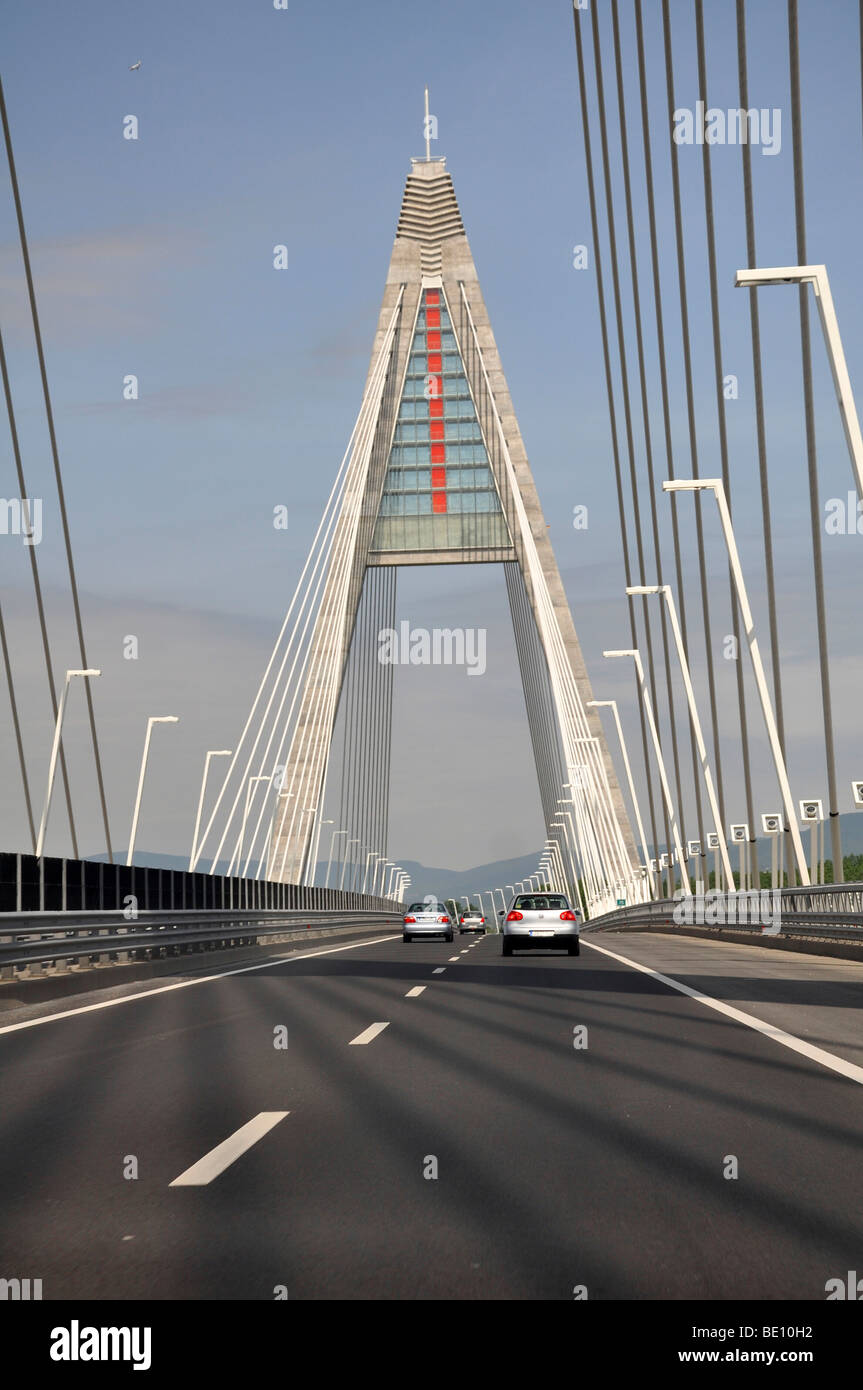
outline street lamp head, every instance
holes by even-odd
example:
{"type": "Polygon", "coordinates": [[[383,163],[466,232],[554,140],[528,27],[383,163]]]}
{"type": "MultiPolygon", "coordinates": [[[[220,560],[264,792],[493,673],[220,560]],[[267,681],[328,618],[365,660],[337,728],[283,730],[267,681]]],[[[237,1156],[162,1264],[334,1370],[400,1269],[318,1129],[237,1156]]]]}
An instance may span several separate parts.
{"type": "Polygon", "coordinates": [[[665,586],[660,586],[658,583],[653,585],[645,585],[627,586],[626,591],[627,595],[633,596],[638,595],[646,596],[660,593],[665,586]]]}
{"type": "Polygon", "coordinates": [[[722,484],[722,480],[714,478],[706,479],[694,479],[677,479],[663,481],[662,486],[664,492],[693,491],[708,489],[716,490],[722,484]]]}
{"type": "Polygon", "coordinates": [[[824,266],[790,266],[784,267],[740,269],[735,273],[735,287],[755,287],[785,283],[804,283],[817,280],[819,272],[825,269],[824,266]]]}
{"type": "Polygon", "coordinates": [[[614,649],[612,650],[604,650],[602,655],[606,658],[634,657],[637,653],[636,649],[614,649]]]}
{"type": "Polygon", "coordinates": [[[158,722],[171,723],[179,722],[179,716],[159,716],[157,717],[151,717],[151,722],[154,723],[158,722]]]}
{"type": "Polygon", "coordinates": [[[67,679],[74,677],[89,677],[101,675],[101,669],[73,669],[66,672],[67,679]]]}
{"type": "Polygon", "coordinates": [[[209,750],[209,756],[231,756],[233,750],[209,750]]]}

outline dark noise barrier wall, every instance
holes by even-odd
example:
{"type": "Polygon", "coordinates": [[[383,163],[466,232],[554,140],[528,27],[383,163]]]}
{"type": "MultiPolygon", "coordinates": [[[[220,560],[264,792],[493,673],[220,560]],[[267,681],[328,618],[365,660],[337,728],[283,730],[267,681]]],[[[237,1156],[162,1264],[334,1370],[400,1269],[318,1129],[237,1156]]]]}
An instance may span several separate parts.
{"type": "Polygon", "coordinates": [[[158,868],[121,865],[11,853],[0,853],[0,912],[116,911],[132,907],[138,911],[199,911],[207,909],[249,911],[307,910],[340,911],[362,910],[392,913],[399,909],[393,900],[337,890],[158,868]]]}

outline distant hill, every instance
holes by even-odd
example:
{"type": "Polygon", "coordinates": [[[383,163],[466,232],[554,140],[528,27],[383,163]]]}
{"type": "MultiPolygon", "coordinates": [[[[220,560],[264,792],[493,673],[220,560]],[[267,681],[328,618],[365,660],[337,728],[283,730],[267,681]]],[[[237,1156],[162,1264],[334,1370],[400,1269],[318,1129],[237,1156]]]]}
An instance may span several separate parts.
{"type": "MultiPolygon", "coordinates": [[[[445,897],[473,894],[498,886],[514,883],[535,872],[539,855],[537,851],[521,858],[488,864],[465,870],[456,870],[428,867],[416,861],[402,861],[402,866],[412,877],[410,893],[420,897],[429,892],[445,897]]],[[[188,857],[135,850],[135,865],[188,871],[188,857]]],[[[322,882],[326,873],[326,860],[321,860],[318,869],[318,883],[322,882]]],[[[115,850],[115,862],[125,862],[125,850],[115,850]]],[[[106,862],[107,854],[88,855],[91,860],[106,862]]],[[[227,861],[221,861],[217,867],[217,872],[224,873],[227,867],[227,861]]],[[[334,867],[331,877],[331,886],[337,886],[337,875],[334,867]]],[[[209,863],[203,863],[204,870],[209,871],[209,863]]]]}
{"type": "MultiPolygon", "coordinates": [[[[418,861],[402,860],[401,865],[411,876],[410,895],[422,898],[428,892],[443,898],[469,896],[475,899],[479,892],[516,883],[536,872],[540,851],[533,852],[517,858],[483,864],[472,868],[460,870],[426,866],[418,861]]],[[[863,854],[863,812],[842,814],[840,818],[844,855],[863,854]]],[[[144,866],[188,870],[188,857],[151,853],[143,851],[135,853],[135,863],[144,866]]],[[[767,837],[758,837],[759,862],[762,868],[769,869],[771,860],[771,840],[767,837]]],[[[802,832],[804,848],[809,862],[809,832],[807,828],[802,832]]],[[[326,872],[326,859],[319,864],[318,883],[322,882],[326,872]]],[[[825,826],[825,854],[830,859],[829,827],[825,826]]],[[[736,849],[731,847],[732,867],[736,867],[737,857],[736,849]]],[[[106,861],[105,853],[87,857],[97,861],[106,861]]],[[[224,873],[228,862],[223,860],[217,867],[217,872],[224,873]]],[[[120,854],[125,858],[125,852],[117,850],[114,858],[120,863],[120,854]]],[[[331,886],[336,886],[336,874],[334,869],[331,886]]]]}

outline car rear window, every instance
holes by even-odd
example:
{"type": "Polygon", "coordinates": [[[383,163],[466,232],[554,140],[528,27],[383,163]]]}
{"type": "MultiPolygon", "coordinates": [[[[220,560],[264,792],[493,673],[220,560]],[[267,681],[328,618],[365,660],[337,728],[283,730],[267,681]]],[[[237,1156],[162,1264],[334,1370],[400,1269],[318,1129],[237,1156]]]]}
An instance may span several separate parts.
{"type": "Polygon", "coordinates": [[[440,915],[445,914],[445,910],[443,906],[438,903],[419,902],[411,905],[408,909],[408,913],[430,913],[434,915],[440,915]]]}
{"type": "Polygon", "coordinates": [[[562,895],[538,895],[522,896],[517,898],[515,904],[516,909],[533,910],[565,910],[569,907],[567,901],[562,895]]]}

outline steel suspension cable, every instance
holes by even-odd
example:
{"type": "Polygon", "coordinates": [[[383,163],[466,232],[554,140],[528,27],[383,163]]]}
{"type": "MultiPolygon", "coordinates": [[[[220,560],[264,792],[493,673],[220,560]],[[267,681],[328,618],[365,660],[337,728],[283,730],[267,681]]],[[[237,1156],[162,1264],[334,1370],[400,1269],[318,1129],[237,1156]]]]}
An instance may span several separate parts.
{"type": "MultiPolygon", "coordinates": [[[[640,292],[636,248],[625,97],[619,20],[617,7],[612,5],[612,18],[619,121],[626,215],[642,415],[656,583],[663,584],[656,489],[648,400],[640,292]]],[[[674,703],[666,607],[664,603],[659,605],[662,645],[677,803],[681,819],[685,814],[682,789],[674,703]]],[[[670,826],[666,807],[663,801],[666,841],[670,841],[670,826]]],[[[645,621],[649,631],[650,609],[646,598],[644,604],[645,621]]],[[[654,678],[651,683],[654,706],[659,709],[654,678]]],[[[699,814],[698,819],[699,835],[703,838],[703,828],[699,814]]],[[[653,657],[649,648],[649,663],[653,657]]],[[[645,575],[641,582],[648,582],[645,575]]]]}
{"type": "MultiPolygon", "coordinates": [[[[786,748],[776,592],[764,403],[759,303],[757,292],[750,292],[749,301],[758,459],[768,610],[774,707],[780,747],[786,759],[786,748]]],[[[747,264],[751,269],[757,267],[757,256],[752,175],[751,147],[747,141],[741,141],[747,257],[747,264]]],[[[745,0],[737,0],[738,77],[741,109],[749,110],[745,0]]],[[[783,817],[786,851],[785,859],[790,867],[793,863],[789,828],[785,826],[783,817]]]]}
{"type": "MultiPolygon", "coordinates": [[[[659,262],[653,167],[649,123],[642,9],[642,0],[635,0],[635,12],[642,132],[648,213],[654,307],[655,312],[666,463],[669,479],[675,478],[675,471],[664,320],[659,262]]],[[[686,591],[683,576],[677,496],[671,493],[671,523],[677,593],[676,597],[684,648],[688,652],[686,591]]],[[[688,720],[696,817],[701,845],[702,870],[700,877],[707,882],[704,866],[707,856],[701,795],[701,770],[694,730],[688,720]]],[[[662,583],[660,550],[657,549],[657,582],[662,583]]],[[[665,622],[665,604],[661,604],[665,622]]]]}
{"type": "MultiPolygon", "coordinates": [[[[825,593],[824,588],[816,436],[812,380],[812,364],[809,313],[809,286],[803,283],[799,288],[800,320],[811,527],[814,568],[820,679],[824,718],[824,730],[834,882],[844,882],[844,871],[838,803],[825,593]]],[[[807,265],[807,249],[805,207],[797,0],[788,0],[789,61],[791,94],[795,216],[798,264],[807,265]]]]}
{"type": "MultiPolygon", "coordinates": [[[[729,466],[723,376],[712,179],[709,144],[705,141],[702,147],[702,159],[708,251],[708,262],[716,397],[722,477],[728,506],[731,511],[731,483],[729,466]]],[[[732,626],[735,645],[735,663],[745,795],[750,836],[748,851],[750,881],[753,887],[759,888],[755,815],[753,798],[743,665],[741,657],[739,606],[733,572],[729,563],[728,572],[732,626]]],[[[699,93],[706,109],[708,102],[703,7],[703,0],[696,0],[696,32],[699,93]]]]}
{"type": "Polygon", "coordinates": [[[36,834],[19,717],[16,695],[4,620],[1,605],[0,608],[0,645],[6,677],[12,718],[24,794],[26,810],[33,854],[36,848],[36,834]]]}
{"type": "MultiPolygon", "coordinates": [[[[610,353],[598,225],[597,204],[588,111],[580,12],[573,10],[579,87],[591,223],[591,231],[594,249],[604,366],[610,423],[612,448],[626,585],[632,585],[631,570],[623,493],[622,477],[610,353]]],[[[657,854],[659,844],[646,723],[639,683],[635,676],[635,696],[639,717],[648,801],[654,849],[657,854]]],[[[629,615],[632,647],[638,647],[633,605],[630,600],[629,615]]]]}
{"type": "MultiPolygon", "coordinates": [[[[207,825],[198,845],[193,867],[197,866],[236,767],[283,642],[292,615],[299,600],[298,615],[280,668],[282,672],[298,629],[298,620],[308,599],[313,579],[307,579],[311,567],[312,577],[322,558],[326,559],[333,542],[333,528],[339,518],[341,505],[351,477],[352,455],[362,430],[365,403],[362,404],[307,557],[260,682],[207,825]]],[[[209,871],[213,875],[241,795],[281,676],[277,676],[275,685],[259,723],[259,728],[232,806],[228,815],[226,826],[209,871]]],[[[387,343],[386,338],[377,362],[379,368],[387,343]]]]}
{"type": "MultiPolygon", "coordinates": [[[[84,670],[88,668],[79,597],[57,441],[28,245],[3,87],[0,79],[0,112],[15,206],[19,237],[27,284],[29,303],[36,347],[56,485],[81,665],[84,670]]],[[[108,860],[113,865],[113,856],[101,761],[90,682],[85,680],[84,685],[108,860]]],[[[79,854],[75,847],[75,858],[79,854]]]]}
{"type": "MultiPolygon", "coordinates": [[[[58,714],[58,703],[46,616],[35,545],[28,545],[29,558],[51,705],[55,726],[58,714]]],[[[3,337],[0,331],[0,366],[14,458],[22,508],[28,507],[28,497],[13,400],[3,337]]],[[[64,747],[61,740],[59,748],[59,758],[74,858],[78,857],[77,841],[69,780],[64,747]]],[[[26,517],[27,527],[32,531],[32,517],[26,517]]],[[[35,853],[36,841],[33,837],[33,849],[35,853]]]]}
{"type": "MultiPolygon", "coordinates": [[[[678,276],[678,290],[681,320],[689,444],[693,477],[699,477],[699,471],[689,317],[677,144],[670,138],[672,184],[678,276]]],[[[714,667],[705,554],[701,497],[697,492],[694,498],[699,572],[714,756],[717,797],[724,829],[726,819],[714,667]]],[[[669,0],[663,0],[663,26],[668,127],[670,133],[674,123],[674,74],[669,0]]]]}
{"type": "MultiPolygon", "coordinates": [[[[610,162],[598,13],[598,7],[594,5],[591,12],[594,53],[594,63],[609,250],[624,420],[636,546],[638,583],[645,584],[644,552],[638,484],[637,479],[626,345],[623,315],[610,162]]],[[[658,707],[650,609],[647,598],[642,596],[640,607],[644,624],[649,685],[654,708],[658,707]]],[[[661,806],[667,846],[671,844],[671,827],[664,799],[661,806]]],[[[668,886],[670,898],[673,894],[673,863],[669,852],[668,886]]],[[[626,596],[632,612],[633,631],[636,626],[635,614],[636,602],[633,596],[626,596]]],[[[638,648],[639,642],[634,637],[633,646],[638,648]]],[[[625,127],[620,134],[625,141],[625,127]]]]}
{"type": "MultiPolygon", "coordinates": [[[[344,500],[340,509],[337,546],[331,569],[332,584],[328,584],[322,608],[316,623],[316,632],[319,625],[323,640],[316,647],[306,682],[314,689],[323,681],[329,692],[333,692],[333,661],[341,659],[341,642],[353,562],[356,554],[358,527],[374,439],[374,432],[383,391],[396,321],[401,309],[401,293],[378,356],[376,367],[361,407],[356,445],[353,451],[344,500]],[[339,625],[340,644],[337,657],[329,634],[335,625],[339,625]]],[[[331,713],[329,694],[315,709],[311,730],[302,731],[302,739],[322,742],[317,736],[331,713]]],[[[299,807],[294,806],[278,873],[283,874],[299,807]]],[[[314,760],[305,760],[296,801],[303,799],[300,793],[312,783],[314,760]]],[[[295,767],[276,838],[281,835],[296,777],[295,767]]]]}

